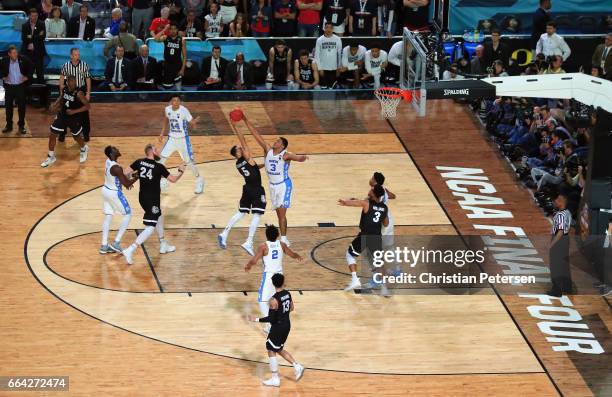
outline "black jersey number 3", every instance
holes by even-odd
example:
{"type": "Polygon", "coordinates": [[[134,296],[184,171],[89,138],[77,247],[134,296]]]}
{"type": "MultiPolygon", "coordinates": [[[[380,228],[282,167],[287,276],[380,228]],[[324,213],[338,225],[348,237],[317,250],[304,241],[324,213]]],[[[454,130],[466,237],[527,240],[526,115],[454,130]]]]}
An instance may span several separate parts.
{"type": "Polygon", "coordinates": [[[140,178],[146,178],[150,180],[154,179],[153,178],[152,171],[153,170],[145,167],[141,167],[140,170],[140,178]]]}
{"type": "Polygon", "coordinates": [[[381,213],[381,212],[376,211],[374,215],[373,220],[374,223],[378,223],[380,219],[381,213]]]}

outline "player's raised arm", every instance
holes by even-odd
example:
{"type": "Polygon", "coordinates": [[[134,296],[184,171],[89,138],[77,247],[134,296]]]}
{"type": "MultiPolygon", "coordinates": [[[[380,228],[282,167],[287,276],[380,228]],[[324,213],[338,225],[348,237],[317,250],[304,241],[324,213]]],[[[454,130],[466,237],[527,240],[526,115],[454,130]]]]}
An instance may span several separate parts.
{"type": "Polygon", "coordinates": [[[342,206],[359,207],[366,208],[370,205],[369,204],[368,200],[364,200],[352,198],[348,199],[339,199],[338,202],[339,205],[342,206]]]}
{"type": "Polygon", "coordinates": [[[284,159],[287,161],[292,161],[303,162],[307,160],[308,160],[309,157],[307,155],[303,155],[295,154],[290,152],[286,152],[284,156],[284,159]]]}
{"type": "Polygon", "coordinates": [[[260,261],[261,261],[263,257],[267,254],[267,246],[265,243],[260,245],[255,253],[255,254],[247,263],[244,268],[245,272],[249,272],[252,267],[260,261]]]}
{"type": "Polygon", "coordinates": [[[174,175],[170,174],[166,170],[167,174],[168,175],[164,175],[169,182],[176,183],[181,178],[186,168],[186,166],[185,165],[181,165],[178,169],[178,174],[174,175]]]}
{"type": "Polygon", "coordinates": [[[283,250],[283,252],[292,258],[297,260],[301,262],[303,259],[300,255],[291,250],[286,244],[281,241],[281,246],[283,250]]]}
{"type": "Polygon", "coordinates": [[[258,143],[263,149],[265,152],[264,154],[271,150],[271,146],[264,140],[256,129],[248,119],[245,114],[244,116],[243,114],[243,120],[244,120],[247,127],[258,143]]]}
{"type": "Polygon", "coordinates": [[[122,185],[128,189],[130,189],[137,179],[128,178],[121,167],[122,166],[120,166],[116,164],[110,169],[110,174],[118,178],[122,185]]]}
{"type": "Polygon", "coordinates": [[[385,188],[385,190],[387,193],[389,199],[396,199],[396,195],[389,190],[385,188]]]}
{"type": "Polygon", "coordinates": [[[251,156],[250,149],[243,134],[239,131],[238,130],[233,122],[230,125],[232,129],[237,136],[242,150],[243,157],[247,160],[249,164],[254,165],[255,163],[251,156]]]}

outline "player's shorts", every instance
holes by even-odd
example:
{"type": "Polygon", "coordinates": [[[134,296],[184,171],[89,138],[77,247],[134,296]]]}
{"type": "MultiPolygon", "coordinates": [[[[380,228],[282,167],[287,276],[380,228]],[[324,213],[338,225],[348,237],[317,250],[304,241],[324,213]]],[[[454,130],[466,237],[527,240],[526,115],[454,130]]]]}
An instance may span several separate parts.
{"type": "Polygon", "coordinates": [[[263,215],[265,212],[266,202],[265,191],[262,186],[255,186],[243,185],[243,189],[242,194],[239,205],[239,211],[243,213],[251,213],[263,215]]]}
{"type": "Polygon", "coordinates": [[[262,275],[260,286],[258,293],[258,302],[269,302],[273,295],[275,294],[276,290],[272,282],[272,276],[277,273],[265,272],[262,275]]]}
{"type": "Polygon", "coordinates": [[[291,203],[292,189],[292,182],[290,178],[288,178],[283,182],[276,184],[270,183],[270,199],[273,210],[280,208],[290,208],[291,203]]]}
{"type": "Polygon", "coordinates": [[[163,158],[168,158],[176,151],[178,152],[183,162],[188,163],[194,161],[193,156],[193,152],[192,147],[190,142],[190,138],[188,134],[183,137],[177,137],[169,136],[161,150],[160,155],[163,158]]]}
{"type": "Polygon", "coordinates": [[[69,116],[59,113],[54,120],[50,128],[51,133],[58,135],[66,132],[66,128],[69,128],[73,136],[77,136],[82,133],[83,129],[82,124],[82,120],[80,116],[69,116]]]}
{"type": "Polygon", "coordinates": [[[107,187],[103,186],[102,190],[103,202],[103,211],[105,215],[112,215],[117,214],[126,215],[131,213],[131,209],[127,199],[121,190],[114,190],[107,187]]]}
{"type": "Polygon", "coordinates": [[[367,250],[372,256],[375,251],[382,251],[382,239],[380,235],[362,235],[360,232],[355,238],[350,245],[348,249],[349,254],[354,257],[359,257],[363,252],[367,250]]]}
{"type": "Polygon", "coordinates": [[[181,82],[182,78],[179,74],[180,70],[182,66],[182,63],[172,63],[164,62],[163,69],[162,68],[163,74],[163,83],[161,83],[165,86],[171,86],[177,83],[181,82]]]}
{"type": "Polygon", "coordinates": [[[144,211],[143,224],[147,226],[156,226],[159,218],[162,215],[160,205],[159,199],[157,200],[147,200],[139,199],[139,203],[144,211]]]}
{"type": "Polygon", "coordinates": [[[289,334],[290,330],[290,323],[286,324],[273,324],[270,329],[266,343],[266,349],[269,351],[278,352],[283,350],[284,346],[289,334]]]}
{"type": "Polygon", "coordinates": [[[394,224],[393,219],[390,213],[388,215],[388,226],[383,225],[381,230],[382,238],[382,243],[383,247],[389,247],[393,245],[394,243],[394,224]]]}

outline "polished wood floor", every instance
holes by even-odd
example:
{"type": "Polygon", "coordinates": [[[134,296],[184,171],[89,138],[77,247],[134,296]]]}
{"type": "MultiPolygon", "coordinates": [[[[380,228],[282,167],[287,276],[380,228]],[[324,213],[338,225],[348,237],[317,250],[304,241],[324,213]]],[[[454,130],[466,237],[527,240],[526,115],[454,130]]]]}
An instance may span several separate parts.
{"type": "MultiPolygon", "coordinates": [[[[398,199],[391,204],[399,236],[416,242],[429,236],[474,233],[434,166],[439,165],[478,166],[485,169],[520,221],[539,232],[546,230],[546,222],[516,185],[463,109],[449,101],[434,104],[427,119],[413,119],[408,112],[391,125],[377,118],[377,104],[370,101],[241,102],[263,133],[288,136],[291,150],[311,155],[310,162],[292,165],[295,192],[288,220],[293,247],[307,259],[301,264],[285,260],[286,275],[296,301],[294,328],[286,347],[310,369],[298,384],[290,379],[291,369],[281,368],[281,391],[263,388],[259,382],[268,373],[261,329],[244,321],[244,314],[257,311],[255,302],[260,272],[245,273],[241,270],[248,257],[239,247],[246,234],[246,219],[232,232],[228,251],[217,250],[214,237],[236,209],[241,182],[227,151],[235,143],[225,116],[235,103],[195,103],[186,105],[203,119],[191,142],[207,184],[204,196],[193,196],[193,177],[189,174],[162,196],[168,237],[177,247],[175,254],[159,255],[154,237],[135,256],[136,264],[128,268],[118,255],[98,255],[101,223],[100,187],[103,171],[103,147],[109,143],[121,147],[123,164],[142,155],[142,149],[160,130],[155,116],[162,104],[95,105],[91,115],[95,133],[88,162],[80,167],[75,144],[69,140],[58,147],[58,163],[44,171],[38,165],[45,155],[47,114],[32,114],[28,121],[33,138],[5,138],[0,148],[9,177],[0,179],[0,195],[7,211],[0,221],[3,277],[0,283],[0,357],[0,375],[70,375],[71,395],[149,396],[254,395],[425,395],[604,395],[609,385],[600,377],[601,361],[592,362],[589,377],[576,357],[552,351],[519,297],[497,295],[489,287],[478,288],[464,294],[436,294],[395,290],[392,299],[340,292],[349,279],[343,264],[343,251],[357,229],[358,212],[334,204],[338,197],[364,195],[371,171],[382,170],[398,199]],[[467,158],[455,152],[468,137],[467,158]]],[[[574,299],[583,314],[596,313],[609,327],[610,315],[602,299],[574,299]]],[[[135,212],[124,245],[135,238],[141,215],[135,189],[127,194],[135,212]]],[[[261,222],[276,222],[270,211],[261,222]]],[[[360,267],[360,277],[368,277],[368,270],[360,267]]]]}

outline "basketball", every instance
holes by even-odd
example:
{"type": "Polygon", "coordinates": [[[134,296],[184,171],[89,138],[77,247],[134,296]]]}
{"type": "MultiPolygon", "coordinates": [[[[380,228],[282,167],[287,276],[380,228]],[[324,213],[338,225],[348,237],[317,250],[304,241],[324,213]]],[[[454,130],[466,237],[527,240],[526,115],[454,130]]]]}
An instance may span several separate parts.
{"type": "Polygon", "coordinates": [[[241,109],[240,108],[236,108],[230,112],[230,118],[233,122],[237,122],[243,119],[243,113],[241,109]]]}

